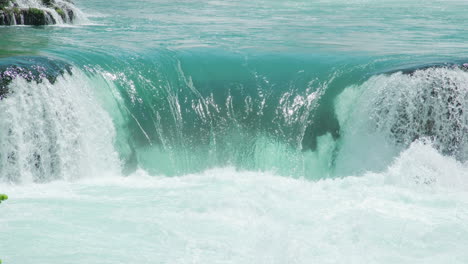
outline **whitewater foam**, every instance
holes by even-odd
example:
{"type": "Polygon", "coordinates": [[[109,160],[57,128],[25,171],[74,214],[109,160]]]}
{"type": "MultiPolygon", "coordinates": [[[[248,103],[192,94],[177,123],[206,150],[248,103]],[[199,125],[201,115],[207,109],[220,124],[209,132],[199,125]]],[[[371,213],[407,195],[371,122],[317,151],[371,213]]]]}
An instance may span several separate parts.
{"type": "Polygon", "coordinates": [[[347,87],[337,99],[335,103],[335,107],[341,128],[340,151],[337,158],[337,170],[340,174],[359,173],[365,170],[381,171],[387,167],[394,157],[407,148],[416,140],[424,138],[432,143],[433,147],[445,155],[452,156],[462,161],[466,160],[468,153],[468,108],[468,73],[460,69],[454,68],[429,68],[409,74],[399,72],[388,75],[383,74],[372,77],[361,85],[354,85],[347,87]]]}
{"type": "Polygon", "coordinates": [[[403,151],[388,169],[385,175],[388,183],[405,185],[412,188],[417,185],[431,188],[435,186],[452,189],[456,189],[464,191],[468,191],[468,168],[467,164],[458,161],[452,157],[443,155],[437,151],[432,142],[428,140],[418,140],[411,144],[407,150],[403,151]]]}
{"type": "Polygon", "coordinates": [[[39,83],[17,77],[9,86],[10,94],[0,102],[0,179],[4,181],[23,182],[45,182],[58,179],[72,179],[94,175],[107,174],[118,174],[120,168],[118,156],[114,149],[115,132],[112,120],[95,99],[92,87],[85,75],[77,70],[73,70],[72,75],[59,76],[53,85],[46,79],[41,79],[39,83]]]}
{"type": "MultiPolygon", "coordinates": [[[[464,263],[468,258],[465,247],[468,242],[468,196],[466,190],[448,187],[439,181],[432,182],[430,188],[411,177],[416,169],[429,161],[427,157],[417,158],[430,149],[430,145],[415,143],[407,152],[402,154],[385,173],[369,173],[364,176],[322,180],[315,182],[278,176],[268,173],[237,171],[233,168],[221,168],[179,177],[151,176],[141,170],[128,177],[96,178],[82,179],[74,182],[58,181],[48,184],[0,185],[0,189],[9,193],[11,199],[3,205],[0,231],[2,254],[8,263],[29,263],[32,258],[35,262],[60,263],[62,258],[67,258],[69,263],[142,263],[280,263],[441,263],[448,260],[452,263],[464,263]]],[[[435,153],[436,164],[444,163],[443,167],[463,166],[454,160],[435,153]]],[[[438,177],[447,176],[435,172],[438,177]]]]}

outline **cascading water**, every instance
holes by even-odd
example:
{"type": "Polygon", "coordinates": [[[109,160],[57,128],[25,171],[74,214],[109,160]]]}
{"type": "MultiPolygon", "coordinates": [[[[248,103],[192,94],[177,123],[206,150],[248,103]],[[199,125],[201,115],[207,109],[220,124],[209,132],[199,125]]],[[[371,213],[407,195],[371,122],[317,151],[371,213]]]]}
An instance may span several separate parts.
{"type": "Polygon", "coordinates": [[[453,263],[468,264],[468,130],[468,82],[466,14],[468,2],[451,0],[426,2],[393,0],[325,1],[177,1],[155,0],[123,1],[75,1],[90,21],[80,22],[80,11],[67,1],[55,0],[56,7],[47,1],[29,0],[8,1],[0,0],[0,23],[41,25],[63,21],[74,26],[0,26],[0,191],[10,197],[0,205],[0,257],[5,264],[222,263],[453,263]],[[59,10],[71,9],[75,18],[59,10]]]}
{"type": "Polygon", "coordinates": [[[14,79],[8,87],[11,92],[1,100],[0,107],[0,173],[2,181],[23,182],[47,182],[52,180],[63,179],[70,180],[85,177],[109,174],[116,174],[120,171],[118,157],[113,146],[115,133],[111,118],[102,108],[93,96],[92,85],[86,82],[86,75],[75,69],[71,75],[66,74],[62,77],[58,77],[52,85],[45,77],[37,81],[29,81],[21,77],[14,79]]]}
{"type": "Polygon", "coordinates": [[[88,21],[83,12],[74,5],[71,1],[57,0],[50,0],[46,1],[42,0],[6,0],[0,3],[0,25],[42,25],[63,24],[67,23],[82,24],[88,21]]]}
{"type": "Polygon", "coordinates": [[[117,131],[129,142],[125,144],[125,153],[126,167],[140,167],[154,174],[177,175],[204,170],[215,167],[234,166],[240,169],[275,171],[284,175],[315,178],[324,177],[318,172],[314,171],[313,167],[328,167],[329,158],[319,161],[309,153],[317,150],[317,137],[330,134],[335,141],[339,132],[339,126],[333,112],[332,100],[334,93],[327,92],[339,75],[337,72],[327,73],[330,77],[324,81],[317,79],[316,65],[296,62],[294,57],[283,59],[291,63],[290,70],[281,72],[269,72],[270,57],[246,60],[234,54],[218,55],[215,59],[222,62],[223,67],[209,63],[210,57],[203,68],[197,68],[197,54],[189,56],[159,55],[148,69],[146,60],[134,62],[145,65],[136,71],[132,68],[114,75],[111,70],[96,69],[92,71],[116,85],[115,89],[122,99],[120,108],[125,110],[120,118],[127,120],[126,127],[117,131]]]}
{"type": "MultiPolygon", "coordinates": [[[[338,89],[342,81],[355,73],[353,69],[329,73],[326,81],[316,80],[314,68],[305,71],[292,68],[280,76],[265,71],[264,59],[248,61],[249,67],[239,58],[220,57],[236,77],[227,81],[223,71],[215,72],[209,67],[195,70],[192,59],[169,55],[152,69],[116,74],[99,67],[87,67],[88,75],[70,76],[78,83],[87,83],[86,88],[98,97],[96,104],[101,104],[112,119],[105,130],[94,134],[111,135],[107,131],[116,128],[114,139],[108,139],[106,149],[116,148],[126,175],[140,168],[154,174],[181,175],[218,167],[233,166],[239,169],[270,171],[283,175],[316,179],[384,170],[397,155],[417,139],[429,140],[437,150],[446,155],[453,156],[462,161],[466,159],[466,86],[468,73],[460,68],[436,67],[405,73],[378,74],[359,84],[338,89]]],[[[87,136],[75,140],[59,139],[60,136],[82,135],[80,124],[89,124],[95,121],[79,121],[81,117],[71,113],[84,108],[78,104],[55,112],[73,111],[63,115],[77,124],[65,126],[77,131],[63,131],[60,120],[50,121],[49,107],[41,107],[45,121],[26,113],[39,108],[31,103],[29,110],[11,110],[11,104],[4,103],[3,115],[12,115],[11,111],[22,113],[30,118],[28,131],[12,130],[13,118],[5,118],[3,127],[4,141],[15,142],[23,138],[33,145],[23,148],[30,152],[19,156],[19,146],[10,143],[2,155],[4,174],[2,178],[17,181],[26,173],[31,180],[42,181],[88,174],[75,169],[84,168],[78,154],[75,161],[58,153],[58,142],[69,144],[68,148],[85,153],[77,147],[87,136]],[[42,130],[58,127],[56,131],[35,132],[33,128],[42,126],[42,130]],[[61,171],[74,166],[70,171],[61,171]],[[63,162],[59,156],[68,159],[63,162]],[[45,142],[35,146],[40,141],[45,142]]],[[[20,83],[12,83],[8,87],[13,93],[4,100],[20,107],[21,93],[36,91],[53,91],[58,84],[29,82],[24,81],[20,83]],[[46,85],[43,89],[29,87],[46,85]]],[[[44,104],[51,101],[44,98],[38,99],[44,104]]],[[[85,117],[93,107],[86,107],[85,117]]],[[[72,92],[78,93],[74,87],[67,87],[72,92]]],[[[44,95],[33,93],[32,98],[44,95]]],[[[56,97],[65,97],[57,92],[56,97]]]]}
{"type": "MultiPolygon", "coordinates": [[[[359,85],[348,86],[341,92],[336,89],[341,80],[354,73],[331,73],[328,81],[315,80],[313,71],[308,72],[291,70],[279,79],[270,73],[261,73],[264,62],[251,60],[252,68],[231,61],[229,67],[239,75],[223,89],[219,89],[219,82],[206,82],[205,72],[191,68],[191,61],[178,58],[174,60],[167,58],[164,63],[165,71],[152,71],[145,77],[142,72],[113,74],[101,68],[86,68],[92,78],[85,75],[73,76],[75,82],[88,83],[86,89],[93,92],[114,121],[103,131],[95,134],[111,135],[107,131],[116,126],[116,134],[105,144],[116,147],[126,175],[141,167],[153,174],[180,175],[225,166],[233,166],[239,169],[270,171],[283,175],[316,179],[384,170],[397,155],[417,139],[429,140],[437,150],[463,161],[466,157],[466,111],[464,105],[467,73],[459,68],[430,68],[409,73],[379,74],[359,85]]],[[[63,162],[56,158],[58,146],[54,146],[47,151],[43,145],[25,148],[31,151],[22,158],[22,165],[16,161],[17,154],[8,150],[3,155],[3,167],[8,173],[2,178],[17,181],[20,177],[15,176],[27,166],[30,179],[41,181],[87,174],[75,169],[62,174],[60,166],[86,168],[79,159],[63,162]],[[49,163],[41,165],[42,160],[53,160],[49,163]],[[46,151],[41,154],[34,149],[46,151]]],[[[29,133],[25,140],[44,135],[44,145],[61,142],[71,145],[67,148],[78,150],[76,140],[58,140],[57,132],[33,132],[35,126],[51,128],[50,121],[34,117],[28,132],[16,132],[11,130],[12,125],[5,125],[4,135],[16,136],[9,141],[16,142],[18,135],[29,133]]],[[[12,83],[9,87],[15,97],[9,96],[4,100],[20,100],[17,90],[24,92],[35,89],[18,87],[44,84],[24,81],[20,84],[12,83]]],[[[66,127],[77,130],[68,132],[63,135],[83,135],[78,124],[86,124],[77,116],[71,120],[77,123],[66,127]]],[[[4,115],[11,115],[11,105],[5,104],[4,115]]],[[[83,107],[76,105],[64,108],[74,112],[83,107]]],[[[222,79],[207,68],[211,79],[222,79]]],[[[54,91],[53,85],[49,83],[46,90],[54,91]]],[[[5,118],[3,122],[11,122],[12,118],[5,118]]],[[[18,149],[17,145],[5,149],[18,149]]],[[[41,102],[48,103],[44,96],[41,102]]],[[[43,116],[52,116],[47,111],[43,116]]],[[[69,87],[74,93],[76,88],[69,87]]],[[[70,113],[63,116],[74,116],[70,113]]],[[[13,101],[15,105],[23,105],[13,101]]]]}
{"type": "Polygon", "coordinates": [[[341,174],[350,173],[349,169],[355,173],[367,169],[384,169],[400,151],[404,150],[413,142],[418,139],[429,140],[435,148],[444,154],[453,156],[462,161],[466,161],[468,153],[467,144],[468,113],[466,108],[468,95],[468,72],[459,68],[438,67],[421,70],[408,74],[400,72],[389,74],[382,74],[372,77],[361,85],[350,86],[339,96],[336,103],[337,113],[342,129],[342,138],[340,144],[340,154],[337,158],[338,170],[342,170],[341,174]]]}

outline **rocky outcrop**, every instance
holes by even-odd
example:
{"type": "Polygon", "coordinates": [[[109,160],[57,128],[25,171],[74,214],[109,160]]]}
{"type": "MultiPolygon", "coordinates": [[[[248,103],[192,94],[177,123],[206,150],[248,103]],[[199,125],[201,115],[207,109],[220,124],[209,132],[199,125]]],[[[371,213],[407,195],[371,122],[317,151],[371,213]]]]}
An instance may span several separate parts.
{"type": "Polygon", "coordinates": [[[68,1],[42,0],[42,7],[21,7],[13,0],[0,0],[0,25],[46,25],[64,23],[70,23],[74,21],[75,17],[75,13],[71,7],[72,3],[68,1]]]}
{"type": "Polygon", "coordinates": [[[64,75],[66,73],[71,74],[71,65],[59,60],[38,56],[26,56],[22,57],[12,57],[2,61],[0,61],[0,100],[8,96],[11,92],[9,85],[15,78],[22,78],[29,82],[35,82],[40,83],[47,79],[51,83],[55,83],[57,77],[64,75]]]}
{"type": "Polygon", "coordinates": [[[406,75],[414,75],[417,71],[421,71],[423,70],[439,68],[454,69],[459,69],[464,71],[468,71],[468,63],[467,63],[463,61],[455,61],[455,62],[433,63],[424,65],[420,65],[406,68],[401,68],[385,72],[384,73],[388,75],[393,74],[397,72],[400,72],[406,75]]]}

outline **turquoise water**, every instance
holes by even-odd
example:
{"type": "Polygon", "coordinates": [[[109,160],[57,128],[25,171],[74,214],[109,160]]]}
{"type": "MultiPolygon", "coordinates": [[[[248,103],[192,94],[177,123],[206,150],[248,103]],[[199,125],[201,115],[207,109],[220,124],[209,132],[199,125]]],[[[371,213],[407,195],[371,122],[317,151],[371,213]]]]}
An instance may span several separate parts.
{"type": "Polygon", "coordinates": [[[75,23],[36,27],[22,26],[0,27],[0,190],[11,198],[0,207],[0,255],[4,263],[422,263],[466,263],[468,259],[468,195],[467,166],[468,150],[468,61],[466,1],[244,1],[108,1],[88,0],[75,3],[81,11],[75,23]]]}

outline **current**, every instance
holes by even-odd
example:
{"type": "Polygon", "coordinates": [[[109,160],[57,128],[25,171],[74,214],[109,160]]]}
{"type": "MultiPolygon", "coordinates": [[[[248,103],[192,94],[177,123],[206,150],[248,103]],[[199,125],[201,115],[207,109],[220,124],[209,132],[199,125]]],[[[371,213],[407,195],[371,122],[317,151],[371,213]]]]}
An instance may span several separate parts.
{"type": "MultiPolygon", "coordinates": [[[[73,7],[76,18],[71,22],[57,17],[57,24],[44,26],[0,25],[0,191],[10,197],[0,205],[0,258],[4,264],[229,263],[468,263],[468,44],[468,1],[372,0],[305,0],[283,1],[272,0],[194,1],[144,0],[130,1],[76,0],[73,7]]],[[[40,0],[17,0],[20,7],[46,8],[40,0]]]]}

